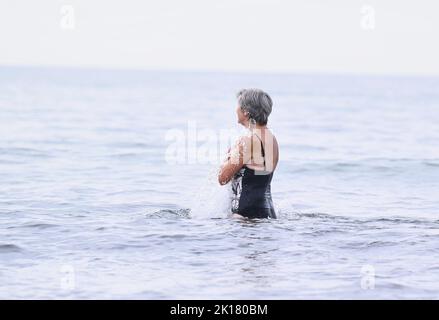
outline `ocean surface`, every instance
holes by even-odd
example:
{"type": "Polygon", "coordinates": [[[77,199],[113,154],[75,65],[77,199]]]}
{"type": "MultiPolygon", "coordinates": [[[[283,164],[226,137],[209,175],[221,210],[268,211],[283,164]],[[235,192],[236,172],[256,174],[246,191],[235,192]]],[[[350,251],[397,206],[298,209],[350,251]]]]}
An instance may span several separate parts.
{"type": "Polygon", "coordinates": [[[387,76],[148,71],[0,67],[0,298],[37,299],[347,299],[439,299],[439,78],[387,76]],[[241,221],[227,218],[228,186],[219,187],[215,174],[225,146],[203,137],[219,136],[221,130],[241,130],[236,121],[236,91],[248,87],[263,88],[273,97],[274,105],[269,124],[280,144],[280,161],[272,183],[272,192],[279,220],[241,221]],[[202,155],[213,148],[218,151],[218,161],[207,161],[202,155]],[[176,148],[182,152],[179,163],[170,159],[176,148]],[[195,145],[189,141],[195,127],[195,145]],[[184,137],[172,142],[173,136],[184,137]]]}

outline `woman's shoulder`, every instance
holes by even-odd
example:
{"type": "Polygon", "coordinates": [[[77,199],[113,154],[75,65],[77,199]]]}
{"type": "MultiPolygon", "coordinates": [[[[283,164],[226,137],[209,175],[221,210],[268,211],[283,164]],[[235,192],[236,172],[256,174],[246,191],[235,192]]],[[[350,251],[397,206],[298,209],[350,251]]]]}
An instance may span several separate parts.
{"type": "Polygon", "coordinates": [[[251,133],[245,133],[238,136],[235,141],[235,144],[242,147],[247,145],[251,141],[252,137],[251,133]]]}
{"type": "Polygon", "coordinates": [[[263,141],[264,146],[268,146],[269,145],[273,146],[273,148],[278,149],[278,144],[277,140],[275,136],[271,131],[267,129],[267,131],[263,133],[265,134],[254,132],[246,132],[236,137],[235,144],[235,146],[242,148],[247,151],[247,146],[249,146],[252,142],[254,143],[258,141],[263,141]]]}

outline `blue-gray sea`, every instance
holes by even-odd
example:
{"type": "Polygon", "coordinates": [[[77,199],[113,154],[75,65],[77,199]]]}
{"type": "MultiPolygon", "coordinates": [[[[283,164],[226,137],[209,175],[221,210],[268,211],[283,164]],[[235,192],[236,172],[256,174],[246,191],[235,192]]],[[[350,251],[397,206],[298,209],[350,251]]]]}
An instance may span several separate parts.
{"type": "MultiPolygon", "coordinates": [[[[284,74],[76,69],[17,67],[1,67],[0,72],[0,298],[37,299],[336,299],[439,299],[439,77],[303,74],[284,74]],[[198,134],[195,146],[200,154],[217,143],[204,138],[206,132],[218,133],[224,129],[239,129],[235,112],[237,90],[250,87],[262,88],[275,100],[269,126],[276,136],[280,147],[280,161],[272,181],[272,193],[279,220],[241,221],[227,217],[227,186],[220,188],[215,178],[216,163],[198,158],[179,162],[169,161],[169,155],[177,143],[169,139],[178,132],[188,137],[194,125],[198,134]]],[[[186,137],[177,144],[189,145],[186,137]]]]}

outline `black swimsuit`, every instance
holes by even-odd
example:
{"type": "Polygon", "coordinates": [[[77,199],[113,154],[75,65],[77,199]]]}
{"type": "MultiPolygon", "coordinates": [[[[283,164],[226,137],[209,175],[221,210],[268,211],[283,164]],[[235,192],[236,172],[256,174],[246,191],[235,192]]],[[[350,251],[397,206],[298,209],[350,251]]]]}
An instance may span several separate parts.
{"type": "MultiPolygon", "coordinates": [[[[262,155],[264,158],[264,170],[255,170],[245,166],[236,173],[232,180],[232,200],[231,207],[232,213],[236,213],[248,218],[276,218],[275,212],[271,195],[271,181],[273,176],[273,172],[265,171],[265,153],[262,141],[259,137],[257,138],[261,141],[262,155]]],[[[251,140],[251,160],[253,160],[253,140],[251,140]]]]}

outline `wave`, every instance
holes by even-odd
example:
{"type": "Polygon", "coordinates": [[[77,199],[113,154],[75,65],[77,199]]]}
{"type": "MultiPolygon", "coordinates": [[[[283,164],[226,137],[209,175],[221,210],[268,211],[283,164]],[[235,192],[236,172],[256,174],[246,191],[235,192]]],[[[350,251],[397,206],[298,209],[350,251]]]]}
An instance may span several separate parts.
{"type": "Polygon", "coordinates": [[[55,224],[45,223],[32,223],[28,224],[25,224],[16,226],[12,226],[8,227],[8,229],[23,228],[27,228],[44,229],[51,228],[59,226],[60,225],[55,224]]]}
{"type": "Polygon", "coordinates": [[[430,169],[439,167],[439,159],[408,159],[404,158],[398,159],[387,159],[373,158],[371,159],[363,159],[356,161],[342,161],[326,160],[300,163],[300,161],[295,163],[290,169],[290,172],[297,173],[317,172],[325,171],[337,173],[346,172],[364,172],[371,173],[369,172],[390,173],[403,172],[410,168],[412,170],[420,168],[430,167],[430,169]]]}
{"type": "Polygon", "coordinates": [[[0,244],[0,253],[8,253],[21,252],[23,249],[20,247],[16,245],[12,244],[0,244]]]}

